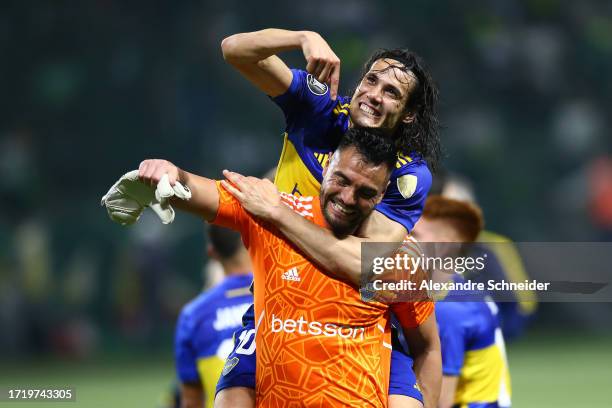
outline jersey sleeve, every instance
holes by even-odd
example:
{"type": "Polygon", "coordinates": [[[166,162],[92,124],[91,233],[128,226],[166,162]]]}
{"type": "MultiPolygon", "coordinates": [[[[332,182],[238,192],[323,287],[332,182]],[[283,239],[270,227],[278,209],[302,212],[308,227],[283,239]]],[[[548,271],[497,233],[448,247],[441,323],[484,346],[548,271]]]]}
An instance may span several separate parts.
{"type": "Polygon", "coordinates": [[[453,318],[443,313],[438,313],[438,326],[441,344],[442,364],[443,374],[451,376],[459,376],[464,360],[466,349],[466,333],[461,319],[453,318]]]}
{"type": "Polygon", "coordinates": [[[377,205],[376,210],[383,214],[392,220],[404,226],[408,232],[412,231],[413,227],[421,216],[427,195],[430,189],[432,181],[432,176],[425,162],[421,160],[417,163],[398,170],[394,171],[392,179],[383,198],[382,202],[377,205]]]}
{"type": "Polygon", "coordinates": [[[190,316],[183,311],[180,315],[178,321],[175,334],[175,360],[177,375],[182,383],[200,383],[200,378],[197,367],[197,353],[191,339],[193,338],[192,333],[194,329],[194,323],[190,316]]]}
{"type": "Polygon", "coordinates": [[[326,84],[319,83],[314,77],[303,70],[295,69],[290,69],[293,75],[291,84],[285,93],[271,99],[282,109],[287,118],[293,117],[307,113],[316,114],[326,110],[334,104],[329,94],[329,90],[326,84]]]}
{"type": "Polygon", "coordinates": [[[221,183],[217,180],[216,184],[219,195],[219,204],[217,214],[215,218],[211,223],[212,224],[232,229],[241,233],[242,239],[247,249],[249,246],[250,227],[253,221],[250,215],[244,210],[240,204],[226,189],[222,187],[221,183]]]}
{"type": "MultiPolygon", "coordinates": [[[[390,306],[401,326],[405,329],[410,329],[419,326],[434,313],[434,303],[425,289],[420,289],[422,281],[428,278],[426,271],[419,267],[417,270],[396,269],[392,269],[395,280],[408,280],[416,284],[416,289],[409,291],[401,295],[403,302],[391,303],[390,306]]],[[[418,242],[411,236],[406,236],[402,244],[395,253],[398,255],[406,255],[417,258],[421,256],[422,250],[418,242]]]]}
{"type": "Polygon", "coordinates": [[[405,329],[409,329],[417,327],[430,317],[434,312],[434,302],[430,300],[423,301],[405,302],[391,304],[390,306],[401,326],[405,329]]]}
{"type": "Polygon", "coordinates": [[[292,69],[293,78],[290,86],[285,93],[272,99],[282,110],[285,116],[286,126],[286,131],[290,139],[303,138],[298,144],[322,149],[326,147],[332,150],[338,145],[337,135],[332,136],[330,133],[334,127],[340,113],[340,107],[345,106],[343,111],[348,115],[347,104],[342,104],[346,98],[339,97],[337,101],[332,101],[326,84],[319,83],[313,76],[302,70],[292,69]]]}

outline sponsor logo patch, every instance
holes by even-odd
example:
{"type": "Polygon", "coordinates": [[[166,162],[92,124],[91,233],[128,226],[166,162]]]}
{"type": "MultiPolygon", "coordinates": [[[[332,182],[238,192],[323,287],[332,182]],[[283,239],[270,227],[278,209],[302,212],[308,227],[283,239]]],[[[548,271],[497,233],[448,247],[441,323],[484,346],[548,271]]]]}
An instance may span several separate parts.
{"type": "Polygon", "coordinates": [[[226,360],[226,362],[223,368],[222,373],[224,376],[230,373],[234,367],[238,364],[240,358],[236,357],[232,357],[231,359],[226,360]]]}
{"type": "Polygon", "coordinates": [[[307,85],[309,89],[314,95],[321,96],[327,93],[329,87],[325,84],[320,82],[310,74],[308,74],[307,77],[307,85]]]}
{"type": "Polygon", "coordinates": [[[295,267],[290,269],[283,273],[282,278],[284,280],[299,282],[301,281],[301,277],[299,275],[297,267],[295,267]]]}

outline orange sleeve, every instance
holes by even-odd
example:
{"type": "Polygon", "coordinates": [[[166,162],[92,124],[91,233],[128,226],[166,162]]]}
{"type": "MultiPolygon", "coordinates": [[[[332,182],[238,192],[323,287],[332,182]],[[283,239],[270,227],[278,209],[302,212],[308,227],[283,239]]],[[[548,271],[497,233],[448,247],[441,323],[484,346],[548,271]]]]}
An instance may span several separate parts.
{"type": "Polygon", "coordinates": [[[390,305],[393,312],[394,312],[402,327],[406,329],[415,328],[424,322],[427,318],[433,314],[434,310],[434,302],[430,300],[396,303],[390,305]]]}
{"type": "Polygon", "coordinates": [[[251,216],[244,210],[236,198],[233,197],[220,183],[220,181],[216,181],[217,188],[219,195],[219,204],[217,213],[215,219],[210,222],[212,224],[232,229],[241,233],[244,244],[248,249],[249,243],[249,236],[250,224],[252,220],[251,216]]]}

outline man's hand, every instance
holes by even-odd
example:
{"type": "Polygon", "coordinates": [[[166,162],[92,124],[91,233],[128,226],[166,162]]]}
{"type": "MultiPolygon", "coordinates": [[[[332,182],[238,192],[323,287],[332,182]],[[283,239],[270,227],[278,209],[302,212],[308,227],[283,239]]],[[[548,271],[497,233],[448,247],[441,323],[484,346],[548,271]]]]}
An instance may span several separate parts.
{"type": "Polygon", "coordinates": [[[252,177],[246,177],[238,173],[224,170],[223,173],[227,180],[221,181],[222,186],[239,201],[242,207],[249,213],[265,221],[270,221],[274,219],[282,205],[279,191],[272,182],[266,179],[260,179],[252,177]]]}
{"type": "Polygon", "coordinates": [[[140,170],[134,170],[125,174],[116,182],[102,198],[101,205],[106,207],[109,217],[114,221],[122,225],[131,225],[137,221],[146,207],[150,207],[158,216],[164,225],[170,223],[174,220],[175,214],[174,210],[169,203],[170,199],[175,196],[184,200],[188,200],[192,197],[190,189],[177,182],[178,174],[178,168],[165,160],[147,160],[141,163],[140,170]],[[139,174],[145,174],[146,178],[141,178],[139,174]]]}
{"type": "Polygon", "coordinates": [[[167,160],[157,159],[149,159],[141,162],[139,166],[138,173],[139,178],[144,182],[152,186],[157,186],[163,176],[166,174],[168,175],[168,180],[171,186],[174,186],[177,181],[179,181],[179,168],[167,160]]]}
{"type": "Polygon", "coordinates": [[[330,94],[332,101],[337,98],[340,70],[340,60],[327,43],[317,32],[303,32],[302,43],[302,51],[307,62],[306,71],[314,76],[319,82],[329,84],[330,88],[330,94]]]}

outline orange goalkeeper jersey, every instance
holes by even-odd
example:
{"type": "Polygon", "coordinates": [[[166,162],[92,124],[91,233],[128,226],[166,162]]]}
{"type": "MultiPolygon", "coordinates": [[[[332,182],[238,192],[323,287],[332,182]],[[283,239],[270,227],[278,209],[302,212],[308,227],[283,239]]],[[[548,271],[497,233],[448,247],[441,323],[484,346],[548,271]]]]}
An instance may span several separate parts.
{"type": "MultiPolygon", "coordinates": [[[[362,301],[358,290],[343,282],[329,277],[309,261],[275,229],[245,212],[237,201],[218,183],[219,199],[218,213],[213,223],[240,231],[253,263],[255,286],[255,311],[257,354],[256,383],[257,407],[312,407],[357,406],[384,407],[387,403],[391,346],[387,304],[362,301]]],[[[302,216],[320,226],[327,227],[320,206],[318,197],[298,197],[282,193],[283,202],[302,216]]],[[[430,314],[415,313],[422,321],[430,314]]],[[[421,322],[407,322],[405,324],[415,326],[421,322]]]]}

